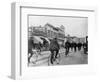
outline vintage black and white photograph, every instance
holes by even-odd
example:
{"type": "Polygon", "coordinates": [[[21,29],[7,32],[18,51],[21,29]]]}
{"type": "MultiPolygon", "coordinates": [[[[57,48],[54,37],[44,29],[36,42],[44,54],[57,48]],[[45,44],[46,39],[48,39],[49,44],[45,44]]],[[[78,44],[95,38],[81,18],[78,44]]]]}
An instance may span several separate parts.
{"type": "Polygon", "coordinates": [[[68,16],[63,16],[45,15],[37,15],[31,14],[29,15],[28,16],[28,35],[28,54],[27,59],[28,63],[28,67],[41,66],[48,66],[65,65],[75,65],[88,64],[88,17],[68,16]]]}

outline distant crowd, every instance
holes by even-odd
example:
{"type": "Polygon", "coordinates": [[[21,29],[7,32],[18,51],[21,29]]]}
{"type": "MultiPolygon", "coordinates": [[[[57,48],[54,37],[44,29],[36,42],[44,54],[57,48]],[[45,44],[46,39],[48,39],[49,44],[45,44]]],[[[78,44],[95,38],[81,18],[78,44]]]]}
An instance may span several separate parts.
{"type": "Polygon", "coordinates": [[[66,55],[68,54],[69,50],[73,50],[72,51],[74,50],[76,53],[77,48],[79,52],[80,51],[82,47],[84,50],[85,55],[86,54],[88,50],[88,42],[80,43],[82,42],[75,43],[77,42],[72,42],[66,41],[65,43],[66,55]]]}

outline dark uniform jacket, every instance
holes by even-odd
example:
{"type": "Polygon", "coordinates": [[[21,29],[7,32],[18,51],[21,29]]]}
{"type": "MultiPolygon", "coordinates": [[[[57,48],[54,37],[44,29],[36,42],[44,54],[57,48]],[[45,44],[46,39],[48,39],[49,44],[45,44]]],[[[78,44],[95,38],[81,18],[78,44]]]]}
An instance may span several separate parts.
{"type": "Polygon", "coordinates": [[[70,43],[68,42],[69,41],[65,42],[65,48],[66,48],[70,47],[70,43]]]}
{"type": "Polygon", "coordinates": [[[50,43],[49,49],[50,51],[53,50],[59,50],[60,48],[59,44],[58,44],[57,40],[52,40],[50,43]]]}

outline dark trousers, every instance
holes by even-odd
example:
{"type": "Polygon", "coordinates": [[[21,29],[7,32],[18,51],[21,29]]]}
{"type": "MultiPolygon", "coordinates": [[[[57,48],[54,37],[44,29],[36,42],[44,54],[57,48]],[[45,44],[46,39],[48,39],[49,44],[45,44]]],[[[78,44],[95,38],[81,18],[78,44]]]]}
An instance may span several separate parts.
{"type": "Polygon", "coordinates": [[[51,50],[51,57],[50,60],[52,65],[53,63],[53,62],[55,59],[55,57],[56,59],[59,52],[59,50],[51,50]]]}
{"type": "Polygon", "coordinates": [[[78,48],[79,52],[81,49],[80,45],[78,48]]]}
{"type": "Polygon", "coordinates": [[[73,47],[71,47],[71,51],[73,51],[73,47]]]}
{"type": "Polygon", "coordinates": [[[69,51],[69,47],[67,47],[66,50],[65,55],[68,55],[69,51]]]}
{"type": "Polygon", "coordinates": [[[76,52],[76,47],[74,47],[74,51],[76,52]]]}

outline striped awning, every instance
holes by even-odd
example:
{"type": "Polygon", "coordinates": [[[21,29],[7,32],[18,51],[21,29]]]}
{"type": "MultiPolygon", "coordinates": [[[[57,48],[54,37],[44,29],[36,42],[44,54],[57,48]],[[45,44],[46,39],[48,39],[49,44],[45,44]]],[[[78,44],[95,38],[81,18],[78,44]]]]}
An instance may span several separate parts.
{"type": "Polygon", "coordinates": [[[43,43],[43,41],[40,37],[36,36],[33,36],[34,43],[40,43],[38,42],[43,43]]]}
{"type": "Polygon", "coordinates": [[[50,45],[50,40],[48,38],[41,36],[43,37],[39,37],[43,39],[45,39],[50,45]]]}

